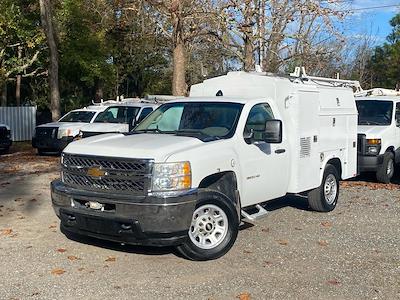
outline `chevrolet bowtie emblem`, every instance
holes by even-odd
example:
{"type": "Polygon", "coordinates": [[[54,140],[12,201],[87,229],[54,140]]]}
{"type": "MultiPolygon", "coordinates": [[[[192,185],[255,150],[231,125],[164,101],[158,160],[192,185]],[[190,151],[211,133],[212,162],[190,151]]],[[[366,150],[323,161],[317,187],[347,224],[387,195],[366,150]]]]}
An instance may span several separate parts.
{"type": "Polygon", "coordinates": [[[87,175],[93,177],[98,177],[96,178],[102,177],[106,175],[106,172],[99,167],[89,167],[87,171],[87,175]]]}

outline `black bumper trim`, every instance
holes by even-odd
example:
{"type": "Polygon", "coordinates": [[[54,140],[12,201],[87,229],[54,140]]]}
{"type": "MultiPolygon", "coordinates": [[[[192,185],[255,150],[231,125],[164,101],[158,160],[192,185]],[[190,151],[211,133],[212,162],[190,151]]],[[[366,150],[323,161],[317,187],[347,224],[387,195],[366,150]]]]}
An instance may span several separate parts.
{"type": "Polygon", "coordinates": [[[153,246],[173,246],[181,244],[187,239],[187,231],[163,233],[151,232],[143,232],[139,222],[136,220],[129,218],[121,218],[109,216],[98,216],[100,215],[86,213],[84,214],[76,212],[72,209],[66,209],[62,208],[60,211],[60,216],[61,222],[60,227],[62,232],[67,233],[73,233],[84,236],[88,236],[100,239],[116,242],[134,245],[153,246]]]}
{"type": "Polygon", "coordinates": [[[12,140],[10,139],[0,139],[0,149],[8,149],[10,148],[12,144],[12,140]]]}
{"type": "Polygon", "coordinates": [[[357,158],[358,172],[358,173],[367,172],[376,172],[378,168],[382,165],[383,161],[383,155],[374,156],[362,155],[358,154],[357,158]]]}
{"type": "Polygon", "coordinates": [[[60,139],[54,138],[41,138],[33,137],[32,140],[32,145],[33,147],[41,150],[54,151],[62,151],[67,145],[73,141],[74,137],[64,137],[60,139]]]}

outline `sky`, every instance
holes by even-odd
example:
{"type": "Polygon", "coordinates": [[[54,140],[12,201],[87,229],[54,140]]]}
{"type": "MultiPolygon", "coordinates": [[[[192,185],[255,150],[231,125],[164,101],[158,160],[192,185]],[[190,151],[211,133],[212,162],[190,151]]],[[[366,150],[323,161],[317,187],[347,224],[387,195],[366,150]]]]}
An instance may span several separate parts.
{"type": "Polygon", "coordinates": [[[400,13],[400,0],[346,0],[341,0],[344,2],[348,2],[349,8],[353,9],[352,13],[344,24],[344,32],[347,37],[354,38],[361,37],[365,35],[369,35],[373,36],[376,45],[380,45],[386,41],[386,36],[390,33],[392,28],[389,23],[390,19],[394,17],[398,13],[400,13]],[[392,5],[399,5],[396,7],[392,7],[369,9],[365,9],[368,8],[382,6],[389,6],[392,5]]]}

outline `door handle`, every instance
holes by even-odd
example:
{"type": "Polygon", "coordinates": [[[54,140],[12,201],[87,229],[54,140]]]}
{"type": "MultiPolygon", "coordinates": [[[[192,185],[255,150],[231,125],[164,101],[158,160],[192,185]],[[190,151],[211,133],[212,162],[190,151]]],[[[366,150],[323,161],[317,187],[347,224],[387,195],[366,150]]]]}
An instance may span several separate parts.
{"type": "Polygon", "coordinates": [[[280,154],[285,152],[287,150],[283,149],[277,149],[276,151],[275,149],[275,153],[280,154]]]}

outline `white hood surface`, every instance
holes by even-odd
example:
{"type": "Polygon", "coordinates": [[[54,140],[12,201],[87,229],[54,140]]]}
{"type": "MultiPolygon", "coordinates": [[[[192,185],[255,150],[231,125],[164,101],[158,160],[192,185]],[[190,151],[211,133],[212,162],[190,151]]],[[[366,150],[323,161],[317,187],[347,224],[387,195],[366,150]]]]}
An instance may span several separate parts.
{"type": "Polygon", "coordinates": [[[82,131],[91,132],[105,132],[103,133],[112,132],[126,132],[130,129],[129,128],[128,124],[122,123],[102,123],[98,122],[100,123],[94,123],[88,124],[81,129],[82,131]]]}
{"type": "Polygon", "coordinates": [[[363,125],[359,125],[358,128],[358,133],[361,134],[365,134],[366,136],[366,138],[381,138],[389,129],[390,131],[390,126],[379,126],[373,125],[369,126],[363,125]]]}
{"type": "Polygon", "coordinates": [[[89,123],[77,122],[52,122],[44,124],[36,126],[39,127],[48,127],[63,128],[78,129],[88,124],[89,123]]]}
{"type": "Polygon", "coordinates": [[[107,134],[95,136],[72,142],[64,149],[64,153],[112,157],[117,157],[153,159],[157,162],[164,162],[169,156],[178,152],[188,150],[205,144],[197,138],[180,136],[176,136],[168,134],[138,134],[127,135],[119,134],[107,134]]]}

